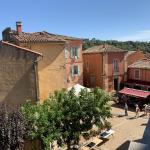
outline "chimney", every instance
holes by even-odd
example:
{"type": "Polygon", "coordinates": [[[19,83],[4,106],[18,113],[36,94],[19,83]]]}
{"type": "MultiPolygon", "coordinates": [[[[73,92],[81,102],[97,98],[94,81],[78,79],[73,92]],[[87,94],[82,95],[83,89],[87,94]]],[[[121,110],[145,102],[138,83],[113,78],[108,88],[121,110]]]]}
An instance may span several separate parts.
{"type": "Polygon", "coordinates": [[[22,23],[23,22],[20,21],[16,22],[16,30],[17,34],[18,34],[22,33],[22,23]]]}
{"type": "Polygon", "coordinates": [[[105,42],[103,45],[103,48],[107,48],[107,44],[105,42]]]}

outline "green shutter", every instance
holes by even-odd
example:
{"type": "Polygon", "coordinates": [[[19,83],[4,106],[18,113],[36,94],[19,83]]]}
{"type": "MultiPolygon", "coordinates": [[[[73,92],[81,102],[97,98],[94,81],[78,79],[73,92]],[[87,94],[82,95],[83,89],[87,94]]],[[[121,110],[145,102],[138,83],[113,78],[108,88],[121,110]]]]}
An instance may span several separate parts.
{"type": "Polygon", "coordinates": [[[68,58],[68,51],[66,47],[65,50],[65,58],[68,58]]]}
{"type": "Polygon", "coordinates": [[[78,59],[80,55],[80,49],[81,48],[77,47],[77,55],[78,59]]]}
{"type": "Polygon", "coordinates": [[[80,75],[80,67],[78,65],[78,75],[80,75]]]}
{"type": "Polygon", "coordinates": [[[74,77],[74,70],[72,69],[74,69],[72,64],[70,67],[70,72],[72,77],[74,77]]]}
{"type": "Polygon", "coordinates": [[[70,54],[72,59],[73,57],[74,59],[74,49],[71,47],[70,54]]]}

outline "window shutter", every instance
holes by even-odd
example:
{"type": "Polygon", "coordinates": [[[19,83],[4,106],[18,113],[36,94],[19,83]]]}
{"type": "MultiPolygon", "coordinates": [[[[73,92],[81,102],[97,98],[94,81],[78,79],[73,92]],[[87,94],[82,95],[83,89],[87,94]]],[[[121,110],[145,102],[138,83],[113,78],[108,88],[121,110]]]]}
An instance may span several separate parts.
{"type": "Polygon", "coordinates": [[[74,77],[74,68],[72,64],[70,67],[70,72],[72,77],[74,77]]]}
{"type": "Polygon", "coordinates": [[[80,48],[78,46],[77,51],[77,56],[79,59],[80,53],[80,48]]]}
{"type": "Polygon", "coordinates": [[[74,49],[72,47],[70,51],[71,58],[75,57],[74,56],[74,49]]]}
{"type": "Polygon", "coordinates": [[[78,75],[80,75],[80,67],[78,65],[78,75]]]}
{"type": "Polygon", "coordinates": [[[65,58],[68,58],[68,51],[65,47],[65,58]]]}

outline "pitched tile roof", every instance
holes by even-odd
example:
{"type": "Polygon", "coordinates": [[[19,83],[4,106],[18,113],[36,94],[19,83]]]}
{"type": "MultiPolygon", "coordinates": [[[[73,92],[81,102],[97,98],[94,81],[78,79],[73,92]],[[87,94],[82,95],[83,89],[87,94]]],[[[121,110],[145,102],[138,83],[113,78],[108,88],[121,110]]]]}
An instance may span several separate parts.
{"type": "Polygon", "coordinates": [[[137,61],[134,63],[128,66],[128,68],[132,68],[143,69],[150,69],[150,59],[143,59],[138,61],[137,61]]]}
{"type": "Polygon", "coordinates": [[[0,43],[5,44],[9,46],[11,46],[22,50],[28,52],[35,54],[39,56],[43,56],[42,53],[39,53],[35,51],[22,47],[19,46],[8,42],[2,41],[0,41],[0,43]]]}
{"type": "Polygon", "coordinates": [[[137,51],[128,51],[126,54],[127,57],[130,56],[130,55],[135,53],[137,51]]]}
{"type": "Polygon", "coordinates": [[[148,52],[146,52],[145,55],[149,60],[150,58],[150,53],[148,52]]]}
{"type": "Polygon", "coordinates": [[[21,42],[65,42],[67,40],[80,40],[82,39],[66,36],[54,34],[51,34],[45,31],[41,32],[27,33],[23,32],[19,34],[16,33],[16,31],[12,31],[11,36],[12,39],[13,37],[13,40],[21,42]]]}
{"type": "Polygon", "coordinates": [[[111,45],[97,45],[99,46],[94,46],[90,48],[85,50],[83,53],[97,53],[110,52],[127,52],[127,50],[124,50],[111,45]]]}

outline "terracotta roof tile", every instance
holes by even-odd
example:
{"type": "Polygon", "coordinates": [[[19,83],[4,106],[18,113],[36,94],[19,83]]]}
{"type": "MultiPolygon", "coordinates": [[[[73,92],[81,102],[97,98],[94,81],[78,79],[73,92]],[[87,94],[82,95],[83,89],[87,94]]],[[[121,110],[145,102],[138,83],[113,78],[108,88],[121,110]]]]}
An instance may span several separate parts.
{"type": "Polygon", "coordinates": [[[142,69],[140,68],[145,69],[150,69],[150,59],[143,59],[138,61],[137,61],[129,66],[127,67],[129,68],[133,68],[142,69]]]}
{"type": "Polygon", "coordinates": [[[124,50],[111,45],[97,45],[99,46],[94,46],[90,48],[85,50],[83,53],[96,53],[109,52],[127,52],[127,50],[124,50]]]}
{"type": "Polygon", "coordinates": [[[19,34],[15,34],[17,33],[14,30],[11,34],[11,37],[15,40],[19,41],[20,42],[65,42],[67,40],[80,40],[77,38],[71,37],[60,35],[55,34],[51,34],[47,32],[43,31],[44,32],[40,32],[28,33],[23,32],[19,34]]]}
{"type": "Polygon", "coordinates": [[[130,56],[130,55],[135,53],[137,51],[129,51],[126,53],[126,57],[130,56]]]}

